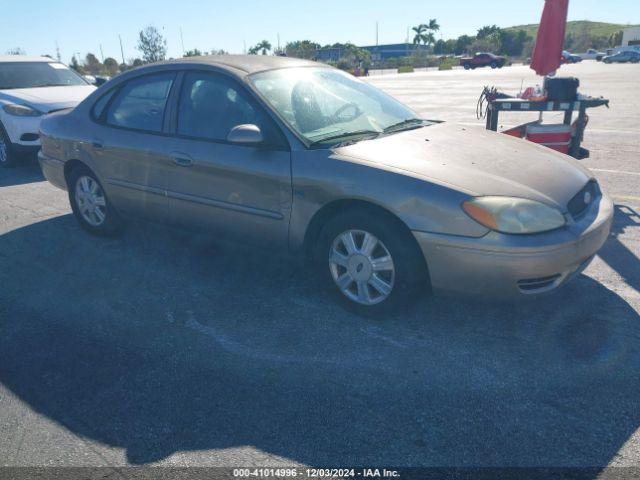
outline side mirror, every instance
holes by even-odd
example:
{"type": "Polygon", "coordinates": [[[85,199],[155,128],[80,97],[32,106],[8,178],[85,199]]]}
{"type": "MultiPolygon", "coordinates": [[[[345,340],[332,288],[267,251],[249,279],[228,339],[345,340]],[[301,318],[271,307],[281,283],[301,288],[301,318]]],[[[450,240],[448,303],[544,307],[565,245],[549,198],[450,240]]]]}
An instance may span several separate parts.
{"type": "Polygon", "coordinates": [[[249,124],[245,124],[243,125],[239,125],[233,128],[229,133],[227,137],[228,142],[240,144],[258,144],[264,141],[263,135],[260,129],[257,125],[249,124]]]}

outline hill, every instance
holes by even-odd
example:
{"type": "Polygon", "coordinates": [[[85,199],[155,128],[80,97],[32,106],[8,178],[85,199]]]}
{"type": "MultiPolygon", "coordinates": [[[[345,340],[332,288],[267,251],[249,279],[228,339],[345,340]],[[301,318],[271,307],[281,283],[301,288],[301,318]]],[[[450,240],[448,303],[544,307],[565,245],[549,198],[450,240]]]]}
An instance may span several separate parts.
{"type": "MultiPolygon", "coordinates": [[[[566,35],[576,37],[584,34],[594,37],[608,37],[620,31],[633,26],[634,25],[612,24],[613,23],[595,22],[583,20],[581,21],[571,21],[567,22],[566,35]]],[[[505,28],[505,30],[509,30],[513,31],[522,30],[526,31],[529,36],[536,37],[539,24],[531,24],[529,25],[522,25],[505,28]]]]}

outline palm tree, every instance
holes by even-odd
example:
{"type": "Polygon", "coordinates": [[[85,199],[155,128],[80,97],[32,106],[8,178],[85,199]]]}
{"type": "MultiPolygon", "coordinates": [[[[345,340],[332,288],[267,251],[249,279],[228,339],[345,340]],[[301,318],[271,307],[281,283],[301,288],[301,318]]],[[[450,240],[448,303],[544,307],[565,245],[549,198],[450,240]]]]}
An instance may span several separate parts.
{"type": "Polygon", "coordinates": [[[413,45],[418,45],[423,44],[427,46],[431,45],[435,43],[435,32],[439,31],[440,27],[436,19],[430,19],[427,24],[421,24],[411,29],[416,33],[413,40],[413,45]]]}
{"type": "Polygon", "coordinates": [[[267,55],[267,54],[272,48],[272,47],[271,43],[267,40],[262,40],[262,41],[250,49],[249,52],[251,54],[258,54],[259,51],[263,55],[267,55]]]}

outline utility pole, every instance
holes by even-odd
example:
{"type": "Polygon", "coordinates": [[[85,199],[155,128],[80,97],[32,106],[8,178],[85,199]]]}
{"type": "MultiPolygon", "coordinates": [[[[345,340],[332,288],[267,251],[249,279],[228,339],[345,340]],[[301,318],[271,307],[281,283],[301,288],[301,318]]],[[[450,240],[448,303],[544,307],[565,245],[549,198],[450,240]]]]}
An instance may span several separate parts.
{"type": "Polygon", "coordinates": [[[123,46],[122,42],[121,35],[119,35],[120,49],[121,47],[122,64],[124,65],[126,64],[124,54],[123,46]]]}
{"type": "Polygon", "coordinates": [[[58,41],[57,43],[57,39],[55,43],[56,47],[56,56],[59,63],[61,60],[61,56],[58,41]]]}
{"type": "Polygon", "coordinates": [[[376,46],[380,45],[379,44],[379,24],[380,23],[376,22],[376,46]]]}
{"type": "Polygon", "coordinates": [[[101,54],[102,63],[104,63],[104,56],[102,44],[99,45],[99,46],[101,54]]]}
{"type": "Polygon", "coordinates": [[[180,27],[180,35],[182,50],[182,54],[184,57],[185,51],[183,38],[183,34],[182,27],[180,27]]]}

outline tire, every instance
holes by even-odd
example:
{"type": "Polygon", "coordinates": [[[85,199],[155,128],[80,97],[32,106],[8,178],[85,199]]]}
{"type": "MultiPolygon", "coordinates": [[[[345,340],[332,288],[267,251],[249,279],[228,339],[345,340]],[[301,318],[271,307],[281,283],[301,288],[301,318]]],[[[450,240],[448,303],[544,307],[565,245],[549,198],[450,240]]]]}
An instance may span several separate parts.
{"type": "Polygon", "coordinates": [[[359,315],[372,318],[379,318],[392,312],[396,313],[411,306],[418,291],[428,292],[428,274],[423,255],[409,231],[399,220],[388,218],[366,208],[357,208],[340,213],[329,220],[322,229],[315,248],[314,261],[323,281],[344,308],[359,315]],[[348,248],[348,239],[352,239],[353,243],[348,248]],[[366,244],[374,247],[367,250],[366,244]]]}
{"type": "Polygon", "coordinates": [[[73,213],[83,229],[93,235],[102,236],[113,236],[121,231],[122,223],[120,218],[110,202],[101,184],[94,173],[87,166],[80,166],[73,169],[69,174],[67,180],[69,199],[73,213]]]}
{"type": "Polygon", "coordinates": [[[0,166],[6,168],[10,168],[16,166],[19,160],[11,142],[2,124],[0,124],[0,166]]]}
{"type": "Polygon", "coordinates": [[[496,62],[492,62],[490,65],[492,69],[494,69],[498,68],[499,64],[496,62]]]}
{"type": "Polygon", "coordinates": [[[466,62],[463,66],[465,70],[470,70],[471,68],[471,66],[467,63],[466,62]]]}

